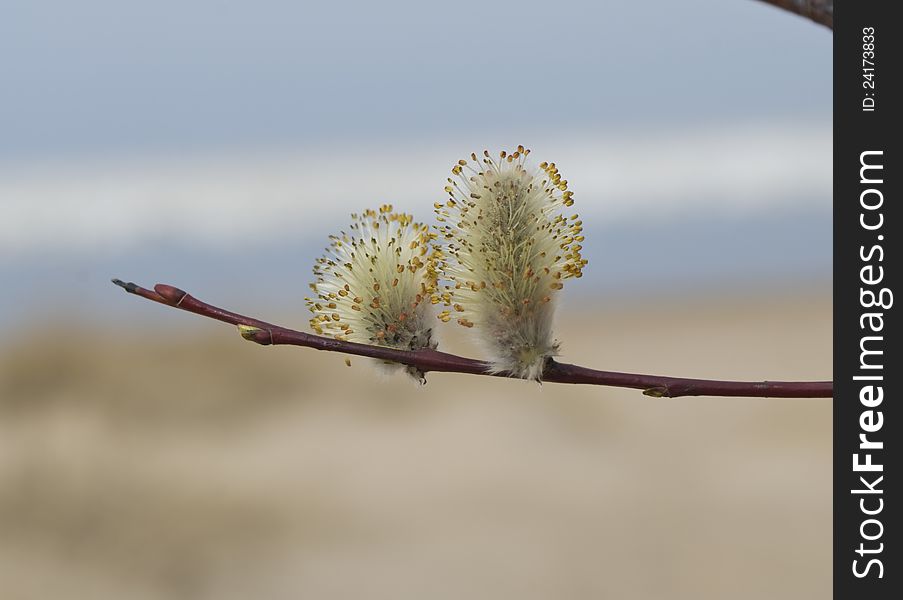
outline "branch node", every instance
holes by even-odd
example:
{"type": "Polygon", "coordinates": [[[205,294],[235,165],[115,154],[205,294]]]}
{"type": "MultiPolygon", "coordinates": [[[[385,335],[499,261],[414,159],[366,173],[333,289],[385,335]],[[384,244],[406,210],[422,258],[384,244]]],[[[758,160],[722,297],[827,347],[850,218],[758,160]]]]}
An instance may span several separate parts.
{"type": "Polygon", "coordinates": [[[643,395],[656,398],[670,397],[667,387],[653,387],[643,390],[643,395]]]}
{"type": "Polygon", "coordinates": [[[273,337],[271,331],[252,326],[240,324],[237,327],[242,338],[249,341],[262,345],[273,345],[273,337]]]}
{"type": "Polygon", "coordinates": [[[188,293],[176,287],[165,284],[156,284],[154,287],[154,291],[172,305],[178,307],[181,303],[188,295],[188,293]]]}
{"type": "Polygon", "coordinates": [[[239,324],[237,327],[242,338],[250,341],[254,341],[254,334],[260,331],[260,329],[255,327],[239,324]]]}

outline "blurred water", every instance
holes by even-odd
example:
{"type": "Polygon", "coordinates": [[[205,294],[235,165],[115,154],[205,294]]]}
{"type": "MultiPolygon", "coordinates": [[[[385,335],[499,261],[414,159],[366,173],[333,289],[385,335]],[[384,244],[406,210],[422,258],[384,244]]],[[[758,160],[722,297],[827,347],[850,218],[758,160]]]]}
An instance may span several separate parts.
{"type": "MultiPolygon", "coordinates": [[[[130,251],[41,257],[10,264],[0,263],[0,279],[7,283],[0,297],[0,324],[4,327],[28,326],[37,321],[128,322],[180,323],[195,322],[128,298],[108,282],[114,276],[148,286],[161,282],[179,286],[206,300],[247,314],[296,316],[289,325],[306,329],[307,313],[302,300],[308,293],[314,259],[321,255],[325,240],[302,239],[273,241],[268,244],[238,244],[229,250],[190,246],[183,240],[165,240],[130,251]]],[[[813,284],[824,286],[831,278],[832,221],[828,206],[817,210],[727,218],[702,216],[605,227],[587,225],[584,255],[590,261],[583,278],[569,284],[563,295],[565,303],[581,306],[598,302],[619,304],[646,297],[765,290],[794,289],[813,284]]]]}

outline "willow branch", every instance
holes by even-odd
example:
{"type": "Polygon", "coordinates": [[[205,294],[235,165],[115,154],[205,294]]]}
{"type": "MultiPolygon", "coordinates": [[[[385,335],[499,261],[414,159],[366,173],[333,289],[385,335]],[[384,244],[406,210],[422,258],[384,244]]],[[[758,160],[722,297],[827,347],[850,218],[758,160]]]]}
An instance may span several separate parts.
{"type": "Polygon", "coordinates": [[[833,30],[833,0],[759,0],[761,1],[794,13],[807,18],[815,22],[825,26],[833,30]]]}
{"type": "MultiPolygon", "coordinates": [[[[444,372],[507,377],[508,373],[489,373],[487,363],[429,349],[408,351],[344,341],[296,331],[210,305],[173,286],[159,283],[151,290],[134,284],[112,279],[113,283],[130,293],[149,300],[237,326],[243,338],[261,345],[293,345],[396,362],[415,367],[424,372],[444,372]]],[[[542,378],[545,382],[599,385],[639,389],[650,397],[707,396],[780,397],[785,398],[828,397],[833,396],[833,383],[829,381],[813,382],[780,382],[776,381],[748,382],[708,380],[602,371],[549,360],[542,378]]]]}

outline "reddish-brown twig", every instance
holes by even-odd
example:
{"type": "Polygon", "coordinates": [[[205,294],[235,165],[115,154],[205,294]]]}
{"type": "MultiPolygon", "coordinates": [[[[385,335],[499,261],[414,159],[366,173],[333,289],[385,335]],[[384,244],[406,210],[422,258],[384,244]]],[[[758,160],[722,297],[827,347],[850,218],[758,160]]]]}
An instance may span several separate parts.
{"type": "MultiPolygon", "coordinates": [[[[416,367],[423,372],[447,372],[480,375],[490,375],[484,362],[432,350],[407,351],[338,340],[288,329],[210,305],[173,286],[159,283],[151,290],[113,278],[113,283],[131,293],[159,303],[239,326],[242,337],[262,345],[294,345],[397,362],[416,367]]],[[[783,397],[785,398],[832,397],[834,384],[830,381],[814,382],[743,382],[708,380],[603,371],[562,363],[550,361],[543,375],[544,382],[601,385],[639,389],[646,395],[655,397],[706,396],[783,397]]],[[[505,373],[493,374],[504,377],[505,373]]]]}
{"type": "Polygon", "coordinates": [[[829,28],[833,30],[833,0],[759,0],[761,1],[800,15],[829,28]]]}

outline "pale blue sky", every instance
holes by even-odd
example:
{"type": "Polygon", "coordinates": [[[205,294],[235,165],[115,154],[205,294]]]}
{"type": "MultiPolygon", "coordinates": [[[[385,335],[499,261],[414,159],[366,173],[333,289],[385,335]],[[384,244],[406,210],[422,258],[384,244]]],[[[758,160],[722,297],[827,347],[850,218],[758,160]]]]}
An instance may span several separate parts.
{"type": "Polygon", "coordinates": [[[487,1],[320,3],[277,1],[6,0],[0,8],[0,276],[7,283],[0,297],[0,324],[59,317],[60,311],[134,319],[157,313],[136,310],[107,283],[111,276],[184,285],[204,297],[299,312],[314,259],[331,228],[343,226],[350,211],[390,200],[428,220],[450,165],[461,153],[522,143],[532,147],[538,160],[556,160],[567,175],[586,225],[586,253],[592,261],[580,286],[628,298],[654,290],[732,290],[738,285],[773,286],[829,280],[831,265],[831,209],[832,35],[828,29],[754,0],[487,1]],[[235,289],[235,265],[260,283],[249,289],[235,289]]]}
{"type": "Polygon", "coordinates": [[[648,0],[570,1],[341,2],[255,1],[6,0],[0,13],[0,161],[40,160],[58,156],[203,153],[212,148],[306,146],[328,141],[493,133],[517,138],[524,129],[541,133],[613,127],[807,115],[831,119],[831,34],[829,30],[754,0],[648,0]]]}

